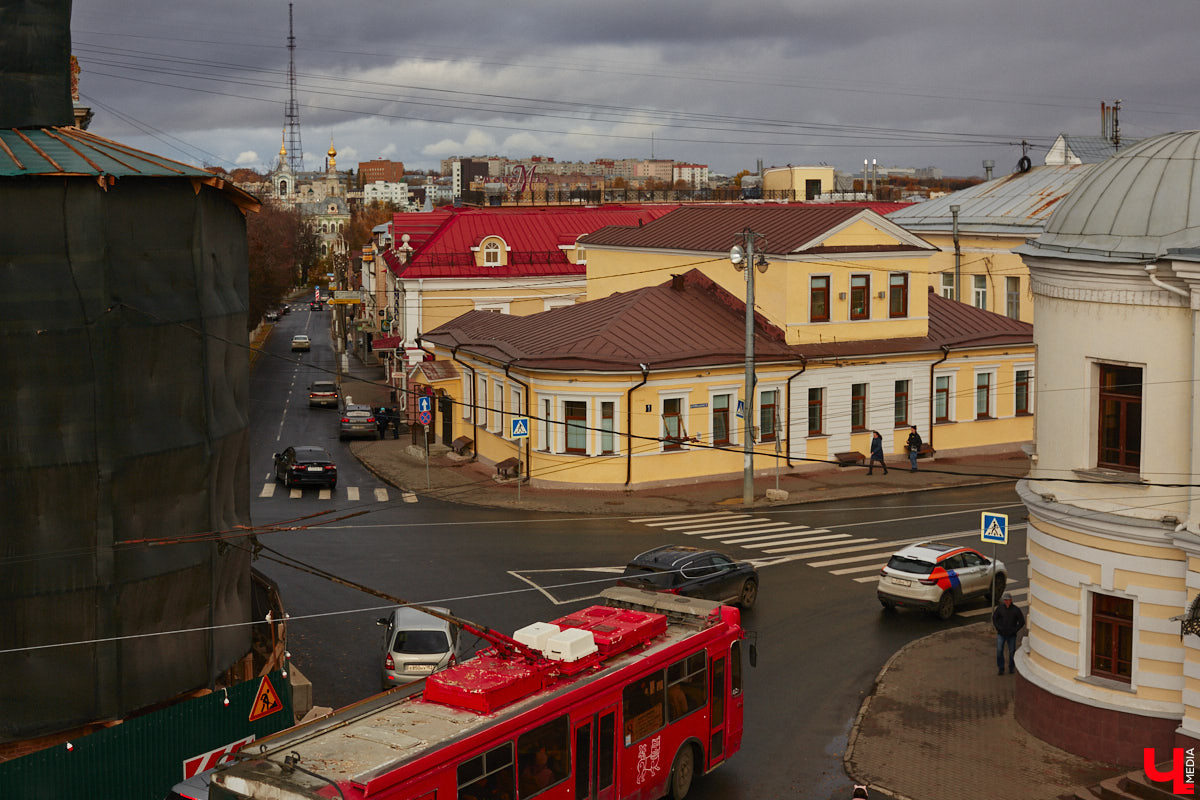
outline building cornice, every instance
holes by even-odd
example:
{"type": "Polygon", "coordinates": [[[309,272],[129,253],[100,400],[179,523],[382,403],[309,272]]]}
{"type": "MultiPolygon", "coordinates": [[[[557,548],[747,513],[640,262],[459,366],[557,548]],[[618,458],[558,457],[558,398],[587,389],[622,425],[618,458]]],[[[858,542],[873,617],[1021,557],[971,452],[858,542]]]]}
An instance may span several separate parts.
{"type": "Polygon", "coordinates": [[[1120,542],[1132,542],[1158,546],[1177,547],[1173,535],[1176,521],[1154,521],[1110,512],[1100,511],[1058,501],[1051,481],[1041,482],[1034,478],[1025,478],[1018,481],[1016,487],[1018,495],[1031,515],[1059,527],[1085,534],[1120,542]]]}

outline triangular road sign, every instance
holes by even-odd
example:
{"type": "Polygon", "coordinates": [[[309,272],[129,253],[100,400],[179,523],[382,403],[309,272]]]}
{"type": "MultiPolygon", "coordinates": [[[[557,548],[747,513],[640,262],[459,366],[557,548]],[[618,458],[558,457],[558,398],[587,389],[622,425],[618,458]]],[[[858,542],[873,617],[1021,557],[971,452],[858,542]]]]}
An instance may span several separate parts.
{"type": "Polygon", "coordinates": [[[253,722],[270,715],[283,709],[283,705],[268,676],[264,675],[257,690],[248,719],[248,721],[253,722]]]}

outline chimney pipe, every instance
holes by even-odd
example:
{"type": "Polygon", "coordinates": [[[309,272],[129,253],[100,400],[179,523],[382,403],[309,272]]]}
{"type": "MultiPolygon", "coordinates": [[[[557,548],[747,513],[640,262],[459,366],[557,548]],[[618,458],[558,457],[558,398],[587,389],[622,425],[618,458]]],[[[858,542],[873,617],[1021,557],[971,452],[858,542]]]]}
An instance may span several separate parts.
{"type": "Polygon", "coordinates": [[[5,46],[0,48],[0,75],[6,76],[0,83],[0,128],[66,127],[75,124],[71,96],[71,41],[70,32],[71,0],[12,0],[0,5],[0,30],[4,31],[5,46]]]}

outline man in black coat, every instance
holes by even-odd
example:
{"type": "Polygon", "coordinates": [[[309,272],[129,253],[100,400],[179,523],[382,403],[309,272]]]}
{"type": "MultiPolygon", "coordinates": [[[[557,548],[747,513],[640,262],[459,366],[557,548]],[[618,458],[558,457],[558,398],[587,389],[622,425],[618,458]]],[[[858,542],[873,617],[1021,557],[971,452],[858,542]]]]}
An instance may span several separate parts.
{"type": "Polygon", "coordinates": [[[1025,625],[1025,618],[1021,609],[1013,604],[1011,593],[1004,593],[1001,604],[994,609],[992,617],[992,623],[997,633],[997,646],[996,655],[998,674],[1004,675],[1004,648],[1008,647],[1008,670],[1010,674],[1015,672],[1015,660],[1016,638],[1019,632],[1025,625]]]}

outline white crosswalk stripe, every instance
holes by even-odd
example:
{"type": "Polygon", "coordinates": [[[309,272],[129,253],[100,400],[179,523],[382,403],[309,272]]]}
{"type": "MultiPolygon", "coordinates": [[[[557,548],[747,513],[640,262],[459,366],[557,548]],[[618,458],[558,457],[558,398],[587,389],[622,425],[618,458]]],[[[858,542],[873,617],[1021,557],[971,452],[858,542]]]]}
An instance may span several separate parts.
{"type": "MultiPolygon", "coordinates": [[[[364,493],[364,489],[357,486],[346,486],[344,498],[347,502],[359,502],[364,493]]],[[[374,501],[384,503],[389,502],[389,491],[385,488],[372,488],[367,490],[374,501]]],[[[263,483],[262,488],[258,496],[262,498],[270,498],[275,497],[279,484],[272,482],[263,483]]],[[[316,497],[320,500],[335,500],[335,491],[327,488],[311,487],[317,489],[316,497]]],[[[287,499],[300,499],[306,496],[304,487],[294,487],[287,491],[287,499]]],[[[418,497],[414,492],[404,491],[401,498],[407,503],[418,503],[418,497]]],[[[312,497],[311,492],[307,496],[312,497]]]]}
{"type": "MultiPolygon", "coordinates": [[[[708,519],[715,518],[732,516],[732,512],[718,512],[714,513],[687,515],[680,515],[664,517],[652,517],[627,520],[636,524],[645,524],[651,526],[667,525],[677,521],[684,520],[708,519]]],[[[742,517],[747,517],[750,515],[739,515],[742,517]]]]}
{"type": "MultiPolygon", "coordinates": [[[[754,534],[734,536],[713,535],[701,537],[705,539],[719,538],[722,544],[735,544],[739,546],[754,542],[760,542],[774,540],[784,540],[774,542],[775,544],[788,543],[812,538],[819,534],[830,533],[827,529],[789,528],[783,531],[760,535],[754,534]]],[[[847,538],[850,534],[838,534],[847,538]]]]}

